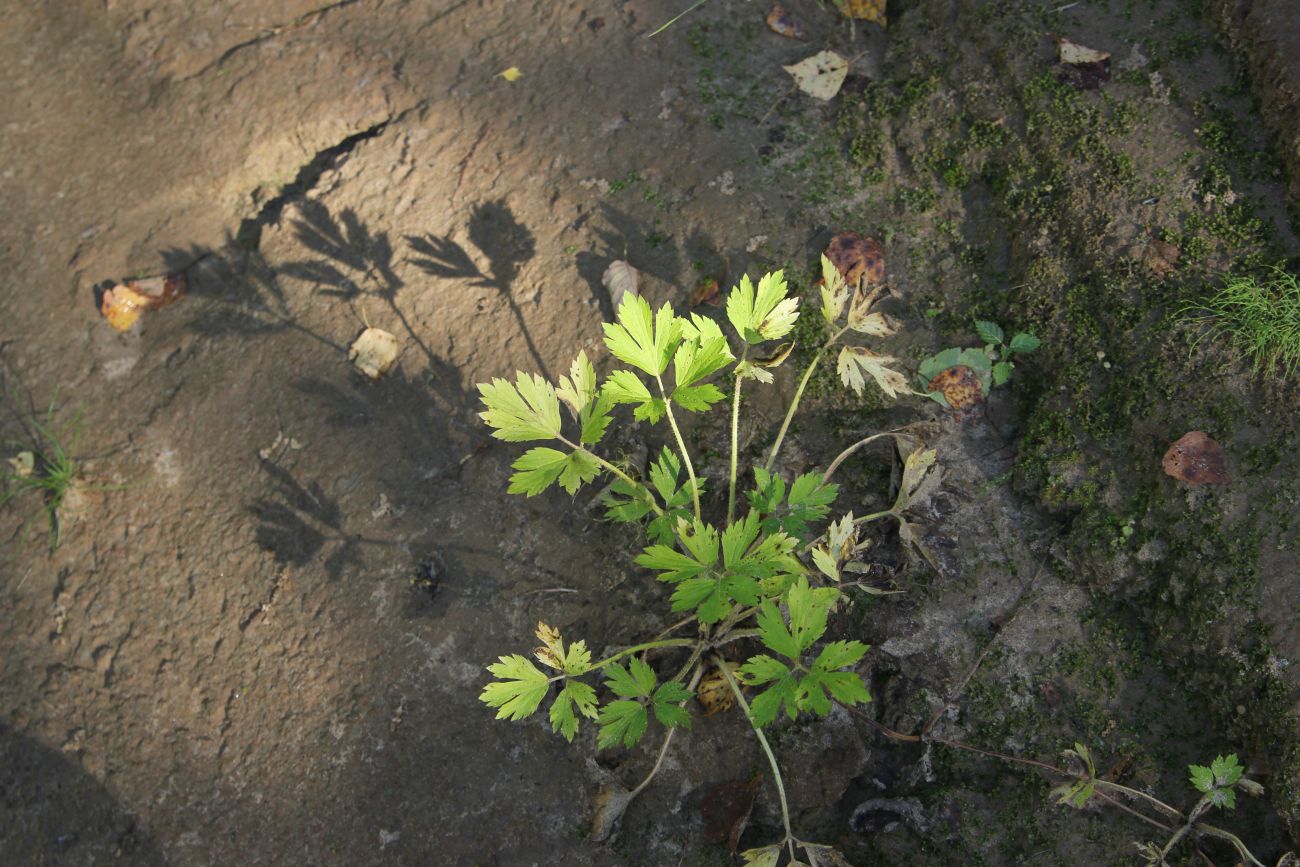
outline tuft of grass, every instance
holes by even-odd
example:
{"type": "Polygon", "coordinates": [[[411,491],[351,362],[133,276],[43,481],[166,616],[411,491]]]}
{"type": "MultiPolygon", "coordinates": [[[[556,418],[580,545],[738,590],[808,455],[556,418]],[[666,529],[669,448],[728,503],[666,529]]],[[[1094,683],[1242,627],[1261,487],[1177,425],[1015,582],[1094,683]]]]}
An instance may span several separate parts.
{"type": "Polygon", "coordinates": [[[1256,372],[1280,372],[1283,377],[1292,378],[1300,364],[1300,283],[1296,276],[1278,267],[1272,267],[1263,279],[1253,276],[1229,276],[1221,290],[1207,300],[1190,318],[1195,321],[1215,320],[1207,336],[1226,334],[1235,346],[1253,361],[1256,372]]]}
{"type": "Polygon", "coordinates": [[[42,420],[34,415],[22,420],[31,441],[29,449],[10,459],[4,477],[5,489],[0,495],[0,508],[17,497],[32,491],[39,493],[42,501],[40,513],[45,516],[49,529],[49,548],[52,553],[57,549],[61,540],[61,524],[59,513],[69,493],[78,482],[79,465],[74,456],[79,429],[79,418],[75,419],[61,432],[53,424],[54,407],[52,403],[42,420]]]}

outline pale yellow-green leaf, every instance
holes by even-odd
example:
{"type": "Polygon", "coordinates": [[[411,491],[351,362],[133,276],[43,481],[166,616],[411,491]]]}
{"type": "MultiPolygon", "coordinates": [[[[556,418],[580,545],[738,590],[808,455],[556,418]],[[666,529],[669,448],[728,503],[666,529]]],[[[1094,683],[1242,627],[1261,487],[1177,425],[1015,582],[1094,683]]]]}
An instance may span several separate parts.
{"type": "Polygon", "coordinates": [[[854,331],[876,337],[887,337],[896,333],[897,327],[891,320],[882,313],[876,312],[859,317],[849,319],[849,325],[854,331]]]}
{"type": "Polygon", "coordinates": [[[810,551],[813,561],[817,568],[827,577],[837,582],[841,580],[837,559],[822,546],[816,546],[810,551]]]}
{"type": "Polygon", "coordinates": [[[833,325],[841,315],[848,298],[848,288],[843,276],[837,267],[824,253],[821,257],[823,284],[821,288],[822,312],[827,323],[833,325]]]}
{"type": "Polygon", "coordinates": [[[35,466],[35,457],[33,451],[23,451],[8,459],[8,463],[15,478],[26,478],[33,475],[35,466]]]}
{"type": "Polygon", "coordinates": [[[843,347],[837,362],[837,371],[843,383],[859,395],[863,394],[866,382],[865,376],[870,376],[889,397],[896,398],[898,394],[910,392],[905,375],[887,366],[899,360],[891,356],[878,355],[863,347],[843,347]]]}
{"type": "Polygon", "coordinates": [[[594,397],[596,392],[596,375],[593,367],[583,350],[574,361],[569,376],[561,376],[559,386],[556,390],[556,394],[570,409],[575,417],[581,412],[594,397]]]}
{"type": "Polygon", "coordinates": [[[801,90],[817,99],[828,100],[834,97],[839,91],[848,73],[849,63],[845,58],[834,52],[825,50],[798,63],[783,67],[794,79],[796,86],[801,90]]]}
{"type": "Polygon", "coordinates": [[[1070,64],[1087,64],[1103,62],[1111,57],[1110,53],[1097,50],[1083,46],[1065,39],[1058,39],[1058,45],[1059,59],[1061,63],[1070,64]]]}
{"type": "Polygon", "coordinates": [[[523,74],[518,67],[512,66],[501,72],[498,75],[509,82],[513,82],[521,78],[523,74]]]}
{"type": "Polygon", "coordinates": [[[378,328],[367,327],[349,349],[349,358],[360,371],[371,379],[378,380],[391,369],[397,358],[399,350],[399,341],[393,334],[378,328]]]}
{"type": "Polygon", "coordinates": [[[752,849],[741,852],[740,856],[744,859],[744,867],[776,867],[781,856],[782,848],[780,844],[775,844],[764,847],[752,849]]]}

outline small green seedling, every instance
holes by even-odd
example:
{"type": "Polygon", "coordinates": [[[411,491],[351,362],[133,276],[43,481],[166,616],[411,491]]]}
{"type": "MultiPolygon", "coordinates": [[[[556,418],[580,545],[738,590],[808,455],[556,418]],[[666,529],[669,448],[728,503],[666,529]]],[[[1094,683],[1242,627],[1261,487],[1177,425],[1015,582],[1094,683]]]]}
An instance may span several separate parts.
{"type": "Polygon", "coordinates": [[[991,387],[1006,384],[1014,368],[1013,356],[1032,352],[1042,344],[1036,336],[1026,332],[1017,332],[1009,342],[1005,342],[1005,331],[995,322],[984,320],[975,320],[976,332],[985,345],[972,348],[951,347],[923,361],[918,370],[918,378],[922,393],[944,406],[950,405],[941,392],[930,390],[929,383],[942,372],[957,366],[968,366],[979,380],[983,394],[987,396],[991,387]]]}
{"type": "Polygon", "coordinates": [[[49,548],[52,553],[57,549],[63,536],[60,511],[69,495],[78,484],[79,465],[73,456],[79,432],[79,419],[75,419],[61,432],[53,423],[54,407],[51,403],[42,420],[34,416],[22,419],[29,436],[28,446],[9,458],[4,473],[4,491],[0,496],[0,508],[27,492],[38,492],[42,502],[40,511],[45,517],[49,530],[49,548]]]}
{"type": "Polygon", "coordinates": [[[1171,828],[1172,834],[1165,843],[1146,842],[1133,844],[1148,867],[1166,867],[1170,852],[1185,838],[1210,837],[1226,842],[1235,849],[1242,863],[1264,867],[1238,836],[1203,820],[1212,808],[1235,809],[1237,789],[1256,796],[1263,794],[1263,786],[1244,776],[1244,769],[1235,754],[1217,756],[1209,766],[1192,765],[1188,767],[1192,784],[1203,796],[1185,813],[1144,791],[1126,786],[1098,775],[1093,756],[1086,746],[1076,742],[1074,749],[1063,751],[1073,768],[1071,781],[1054,788],[1051,793],[1058,804],[1082,809],[1095,799],[1115,804],[1121,803],[1115,796],[1122,796],[1123,800],[1141,801],[1156,809],[1164,821],[1173,820],[1172,826],[1150,819],[1153,824],[1171,828]]]}

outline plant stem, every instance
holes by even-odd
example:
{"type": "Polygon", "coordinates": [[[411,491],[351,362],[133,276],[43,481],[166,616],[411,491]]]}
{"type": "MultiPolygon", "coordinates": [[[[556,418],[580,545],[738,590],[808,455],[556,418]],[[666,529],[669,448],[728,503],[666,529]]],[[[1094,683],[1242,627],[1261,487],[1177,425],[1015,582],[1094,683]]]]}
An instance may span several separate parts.
{"type": "Polygon", "coordinates": [[[779,796],[786,841],[789,846],[791,861],[795,860],[794,837],[792,831],[786,794],[778,764],[767,740],[760,727],[754,723],[749,706],[740,690],[728,665],[721,657],[715,655],[714,660],[716,666],[724,676],[738,703],[750,721],[756,736],[769,762],[779,796]]]}
{"type": "Polygon", "coordinates": [[[849,329],[845,327],[839,331],[822,346],[809,365],[800,381],[764,467],[764,469],[770,471],[775,461],[794,414],[800,402],[807,384],[825,352],[849,329]]]}
{"type": "MultiPolygon", "coordinates": [[[[645,789],[659,771],[677,728],[669,728],[651,771],[646,776],[628,795],[628,800],[631,801],[645,789]]],[[[693,692],[703,674],[703,669],[697,668],[694,672],[687,688],[693,692]]]]}
{"type": "Polygon", "coordinates": [[[589,671],[597,670],[625,656],[637,653],[644,650],[666,647],[682,647],[693,646],[697,642],[692,639],[664,639],[635,645],[620,651],[590,666],[589,671]]]}
{"type": "Polygon", "coordinates": [[[738,445],[738,422],[740,398],[743,378],[739,372],[740,366],[744,364],[749,347],[746,343],[736,370],[733,397],[731,429],[731,451],[728,504],[726,524],[729,528],[733,520],[737,477],[738,445]]]}
{"type": "Polygon", "coordinates": [[[693,466],[672,409],[671,401],[663,385],[662,378],[656,374],[656,380],[664,400],[666,415],[674,435],[691,483],[695,518],[701,520],[701,511],[699,495],[699,487],[693,466]]]}
{"type": "Polygon", "coordinates": [[[831,463],[823,475],[822,483],[827,484],[834,473],[843,462],[859,449],[882,437],[896,437],[901,435],[901,431],[890,431],[876,434],[865,438],[844,449],[831,463]]]}
{"type": "Polygon", "coordinates": [[[633,487],[646,493],[647,501],[656,513],[661,516],[665,513],[655,499],[653,493],[643,484],[635,480],[617,466],[582,446],[571,442],[565,437],[557,435],[557,439],[575,451],[581,451],[593,459],[605,469],[633,487]]]}

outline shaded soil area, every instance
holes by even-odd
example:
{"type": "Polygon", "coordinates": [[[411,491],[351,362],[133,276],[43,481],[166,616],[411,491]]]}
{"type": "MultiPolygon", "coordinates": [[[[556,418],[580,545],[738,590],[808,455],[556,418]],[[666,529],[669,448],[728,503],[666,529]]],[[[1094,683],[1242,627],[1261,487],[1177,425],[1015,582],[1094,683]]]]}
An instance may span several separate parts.
{"type": "MultiPolygon", "coordinates": [[[[736,711],[695,719],[609,842],[590,840],[593,795],[613,778],[630,787],[654,764],[657,742],[597,753],[591,725],[569,746],[542,719],[501,723],[478,700],[490,661],[529,649],[539,619],[602,652],[654,636],[669,623],[666,589],[634,563],[642,535],[604,522],[594,488],[524,499],[505,494],[517,448],[488,438],[475,385],[523,369],[556,379],[580,350],[610,369],[599,326],[614,313],[601,277],[614,259],[632,263],[646,298],[685,310],[699,285],[781,267],[813,311],[818,254],[838,230],[881,239],[898,333],[882,345],[910,371],[940,348],[975,345],[976,317],[1043,339],[971,422],[921,398],[857,400],[827,369],[816,375],[780,467],[788,476],[823,466],[863,433],[915,423],[945,472],[923,524],[935,564],[912,557],[891,528],[873,538],[871,579],[900,595],[862,596],[832,619],[832,635],[866,641],[871,721],[1012,755],[1055,763],[1073,743],[1087,743],[1108,777],[1185,809],[1196,801],[1185,766],[1235,751],[1267,792],[1218,817],[1272,865],[1300,836],[1296,382],[1261,372],[1189,314],[1231,274],[1294,266],[1300,253],[1285,167],[1295,142],[1266,87],[1252,22],[1225,37],[1219,3],[927,0],[891,5],[889,27],[843,21],[826,3],[784,3],[810,30],[807,44],[773,35],[758,4],[713,0],[652,40],[646,35],[687,5],[656,0],[369,0],[206,3],[75,0],[14,7],[0,29],[11,72],[0,91],[0,353],[5,457],[42,445],[43,420],[74,446],[84,484],[59,513],[60,545],[49,552],[39,495],[15,496],[1,512],[0,861],[6,864],[739,864],[708,828],[715,785],[763,776],[741,847],[780,839],[779,803],[745,719],[736,711]],[[98,315],[96,290],[131,277],[184,273],[187,296],[120,335],[98,315]],[[1187,488],[1160,471],[1164,449],[1189,430],[1205,430],[1226,447],[1230,485],[1187,488]],[[854,59],[842,92],[826,103],[793,91],[782,68],[825,47],[854,59]],[[1081,91],[1056,64],[1056,35],[1112,53],[1110,80],[1081,91]],[[348,361],[348,346],[370,325],[399,337],[397,367],[372,383],[348,361]]],[[[772,737],[800,835],[838,846],[853,864],[1130,864],[1137,842],[1169,837],[1117,808],[1056,806],[1053,775],[935,743],[897,743],[838,709],[827,719],[778,724],[772,737]]],[[[838,510],[871,511],[892,503],[898,460],[887,449],[863,450],[840,469],[838,510]]],[[[793,362],[746,399],[741,465],[761,461],[797,379],[793,362]]],[[[664,430],[625,418],[601,448],[638,468],[667,441],[664,430]]],[[[727,420],[701,418],[685,434],[700,457],[726,455],[727,420]]],[[[1171,864],[1233,863],[1220,841],[1178,847],[1171,864]]],[[[708,508],[725,507],[725,461],[714,462],[708,508]]],[[[805,363],[819,328],[806,316],[792,360],[805,363]]]]}

